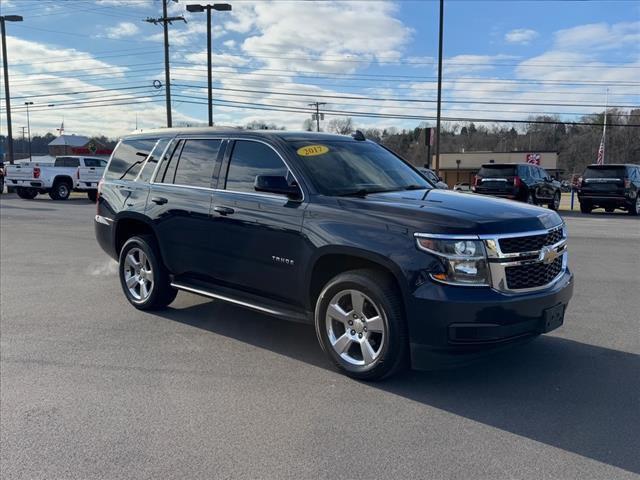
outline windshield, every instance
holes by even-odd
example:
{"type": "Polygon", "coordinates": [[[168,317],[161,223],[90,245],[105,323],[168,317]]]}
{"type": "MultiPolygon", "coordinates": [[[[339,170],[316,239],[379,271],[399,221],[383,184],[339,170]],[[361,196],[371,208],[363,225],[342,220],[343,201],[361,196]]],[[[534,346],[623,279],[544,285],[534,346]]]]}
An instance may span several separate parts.
{"type": "Polygon", "coordinates": [[[320,139],[317,143],[309,141],[291,141],[290,143],[307,173],[319,192],[325,195],[355,195],[380,192],[419,189],[430,189],[434,187],[421,175],[406,164],[398,157],[375,143],[349,140],[341,141],[324,141],[320,139]]]}
{"type": "Polygon", "coordinates": [[[583,176],[585,179],[596,178],[622,178],[626,176],[626,171],[625,167],[588,167],[585,171],[583,176]]]}
{"type": "Polygon", "coordinates": [[[479,176],[489,178],[500,178],[511,177],[516,175],[515,171],[516,167],[514,166],[483,166],[480,170],[478,174],[479,176]]]}

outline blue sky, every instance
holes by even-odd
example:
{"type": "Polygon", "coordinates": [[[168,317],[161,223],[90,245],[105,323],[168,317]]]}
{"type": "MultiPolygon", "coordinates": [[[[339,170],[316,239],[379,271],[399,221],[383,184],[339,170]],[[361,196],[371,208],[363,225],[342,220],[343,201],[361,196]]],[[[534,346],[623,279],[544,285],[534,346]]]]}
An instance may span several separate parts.
{"type": "MultiPolygon", "coordinates": [[[[304,109],[313,101],[327,102],[327,121],[336,116],[352,116],[358,126],[410,128],[435,114],[438,3],[433,1],[277,2],[230,0],[234,12],[214,13],[215,123],[234,125],[258,120],[297,129],[309,115],[304,109]]],[[[600,110],[608,87],[612,105],[640,105],[640,2],[624,1],[445,1],[445,34],[444,117],[522,120],[535,113],[557,114],[565,119],[600,110]]],[[[161,27],[143,22],[143,18],[161,16],[161,2],[155,0],[2,0],[2,15],[23,14],[25,22],[7,24],[15,130],[26,123],[23,101],[33,101],[31,121],[33,132],[55,131],[64,117],[66,133],[119,136],[137,127],[150,128],[165,125],[164,90],[152,88],[153,79],[164,82],[161,27]]],[[[170,15],[185,15],[189,23],[176,22],[170,29],[174,124],[206,122],[205,15],[185,13],[186,0],[170,3],[170,15]]]]}

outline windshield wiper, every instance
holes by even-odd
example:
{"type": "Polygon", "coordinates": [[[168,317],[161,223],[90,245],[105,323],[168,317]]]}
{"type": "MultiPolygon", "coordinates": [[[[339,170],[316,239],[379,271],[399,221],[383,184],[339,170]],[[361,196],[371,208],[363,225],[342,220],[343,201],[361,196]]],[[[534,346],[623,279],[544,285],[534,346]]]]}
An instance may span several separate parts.
{"type": "Polygon", "coordinates": [[[340,196],[347,197],[351,196],[358,197],[364,197],[369,194],[387,192],[391,190],[385,189],[367,189],[363,188],[361,189],[355,190],[336,194],[336,196],[340,196]]]}

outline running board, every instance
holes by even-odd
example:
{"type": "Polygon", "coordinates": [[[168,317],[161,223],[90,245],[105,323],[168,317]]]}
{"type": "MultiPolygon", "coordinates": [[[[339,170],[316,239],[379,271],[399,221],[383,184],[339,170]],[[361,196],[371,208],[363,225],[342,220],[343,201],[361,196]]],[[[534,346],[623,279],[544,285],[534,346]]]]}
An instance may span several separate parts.
{"type": "Polygon", "coordinates": [[[213,291],[209,286],[194,285],[183,282],[174,281],[170,283],[173,288],[206,297],[226,302],[256,311],[277,317],[289,320],[306,323],[311,323],[310,316],[302,311],[295,310],[282,305],[273,305],[268,303],[262,302],[255,298],[244,298],[227,288],[219,287],[221,291],[213,291]]]}

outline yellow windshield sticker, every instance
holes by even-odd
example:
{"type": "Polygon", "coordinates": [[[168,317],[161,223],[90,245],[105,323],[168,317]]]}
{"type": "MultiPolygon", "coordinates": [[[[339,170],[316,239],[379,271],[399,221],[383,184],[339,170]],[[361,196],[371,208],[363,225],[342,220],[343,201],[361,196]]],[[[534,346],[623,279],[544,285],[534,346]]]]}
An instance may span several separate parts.
{"type": "Polygon", "coordinates": [[[297,150],[297,154],[300,156],[315,156],[324,154],[329,152],[329,148],[323,145],[310,145],[302,147],[297,150]]]}

